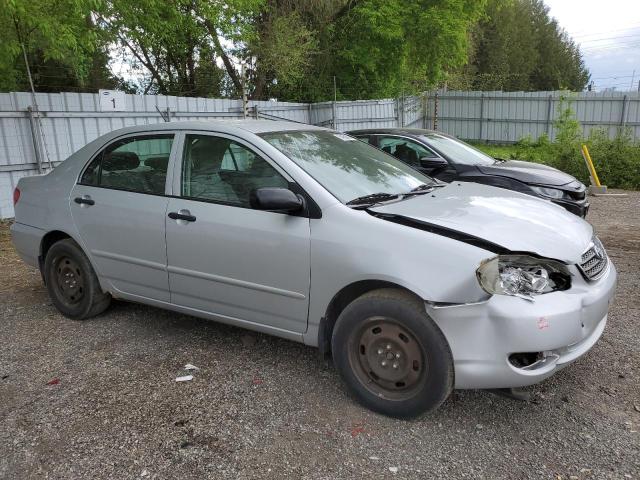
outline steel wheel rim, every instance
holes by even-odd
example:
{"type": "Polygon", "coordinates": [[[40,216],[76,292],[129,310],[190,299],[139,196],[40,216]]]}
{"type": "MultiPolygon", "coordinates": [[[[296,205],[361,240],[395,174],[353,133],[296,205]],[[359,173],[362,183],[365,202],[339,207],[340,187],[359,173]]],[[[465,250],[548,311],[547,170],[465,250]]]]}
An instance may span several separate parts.
{"type": "Polygon", "coordinates": [[[54,263],[55,286],[60,300],[68,306],[76,305],[81,302],[84,297],[85,291],[85,279],[79,264],[73,258],[66,256],[60,256],[54,263]]]}
{"type": "Polygon", "coordinates": [[[428,367],[422,346],[410,329],[389,317],[369,317],[351,336],[349,343],[349,359],[352,369],[364,387],[377,396],[390,400],[405,400],[414,396],[425,384],[428,372],[428,367]]]}

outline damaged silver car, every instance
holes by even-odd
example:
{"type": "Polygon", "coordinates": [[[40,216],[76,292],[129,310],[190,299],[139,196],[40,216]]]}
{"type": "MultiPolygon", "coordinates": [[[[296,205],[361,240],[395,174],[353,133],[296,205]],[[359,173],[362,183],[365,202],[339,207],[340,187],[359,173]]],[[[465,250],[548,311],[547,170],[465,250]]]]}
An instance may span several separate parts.
{"type": "Polygon", "coordinates": [[[14,244],[24,261],[40,269],[54,305],[67,317],[80,320],[101,314],[115,297],[260,331],[318,347],[322,355],[329,355],[355,398],[372,410],[396,417],[413,417],[439,406],[454,389],[489,389],[519,387],[542,381],[589,351],[602,335],[616,284],[616,271],[590,224],[560,207],[531,196],[490,186],[456,181],[446,185],[424,175],[378,149],[332,130],[285,122],[247,121],[239,122],[181,122],[132,127],[110,133],[86,145],[46,176],[21,178],[14,195],[16,218],[12,231],[14,244]]]}

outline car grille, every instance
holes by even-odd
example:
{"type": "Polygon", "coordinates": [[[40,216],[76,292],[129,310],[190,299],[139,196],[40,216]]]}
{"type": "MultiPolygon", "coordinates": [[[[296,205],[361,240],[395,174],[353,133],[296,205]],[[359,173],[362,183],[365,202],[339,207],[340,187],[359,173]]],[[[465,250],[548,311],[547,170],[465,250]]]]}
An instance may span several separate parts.
{"type": "Polygon", "coordinates": [[[579,265],[581,271],[586,278],[593,281],[599,279],[606,271],[608,264],[608,257],[604,248],[598,238],[594,236],[590,247],[582,254],[581,261],[579,265]]]}

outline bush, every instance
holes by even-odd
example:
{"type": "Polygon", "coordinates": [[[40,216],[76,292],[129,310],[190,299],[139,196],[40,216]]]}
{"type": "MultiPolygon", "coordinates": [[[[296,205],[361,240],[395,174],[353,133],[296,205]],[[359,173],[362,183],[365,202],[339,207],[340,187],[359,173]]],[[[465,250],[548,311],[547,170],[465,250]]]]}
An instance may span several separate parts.
{"type": "Polygon", "coordinates": [[[606,130],[593,130],[587,144],[598,175],[602,184],[612,187],[627,189],[640,189],[640,144],[633,141],[630,129],[620,129],[614,138],[610,139],[606,130]]]}
{"type": "Polygon", "coordinates": [[[633,141],[630,129],[619,129],[614,138],[610,139],[607,130],[593,130],[585,142],[582,137],[582,129],[566,99],[562,99],[558,108],[559,115],[554,124],[556,131],[556,140],[552,143],[545,133],[536,142],[527,136],[514,145],[509,146],[487,145],[478,145],[478,147],[493,157],[517,159],[550,165],[574,176],[587,185],[589,181],[589,173],[581,153],[582,142],[587,144],[597,173],[602,184],[614,188],[633,189],[640,190],[640,143],[633,141]]]}

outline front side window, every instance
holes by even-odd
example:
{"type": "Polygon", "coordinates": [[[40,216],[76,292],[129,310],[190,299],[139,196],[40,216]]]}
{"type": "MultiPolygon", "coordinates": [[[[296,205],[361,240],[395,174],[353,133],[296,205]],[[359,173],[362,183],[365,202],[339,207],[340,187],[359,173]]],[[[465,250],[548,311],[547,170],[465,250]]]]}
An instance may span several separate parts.
{"type": "Polygon", "coordinates": [[[435,183],[431,178],[420,173],[402,162],[372,146],[346,135],[330,131],[290,131],[263,133],[259,135],[298,165],[344,204],[358,197],[378,193],[398,194],[407,192],[422,185],[435,183]]]}
{"type": "Polygon", "coordinates": [[[182,196],[195,199],[217,202],[246,207],[250,206],[249,200],[251,191],[263,187],[271,187],[288,188],[288,181],[281,175],[266,161],[247,147],[228,138],[205,135],[187,135],[184,147],[181,189],[182,196]]]}
{"type": "Polygon", "coordinates": [[[152,135],[131,137],[114,142],[100,152],[83,173],[80,183],[86,185],[160,195],[164,194],[167,170],[174,135],[152,135]]]}
{"type": "Polygon", "coordinates": [[[404,162],[414,167],[420,167],[420,159],[427,158],[436,158],[436,155],[431,151],[425,147],[413,141],[399,137],[379,137],[378,143],[380,149],[394,156],[404,162]]]}

